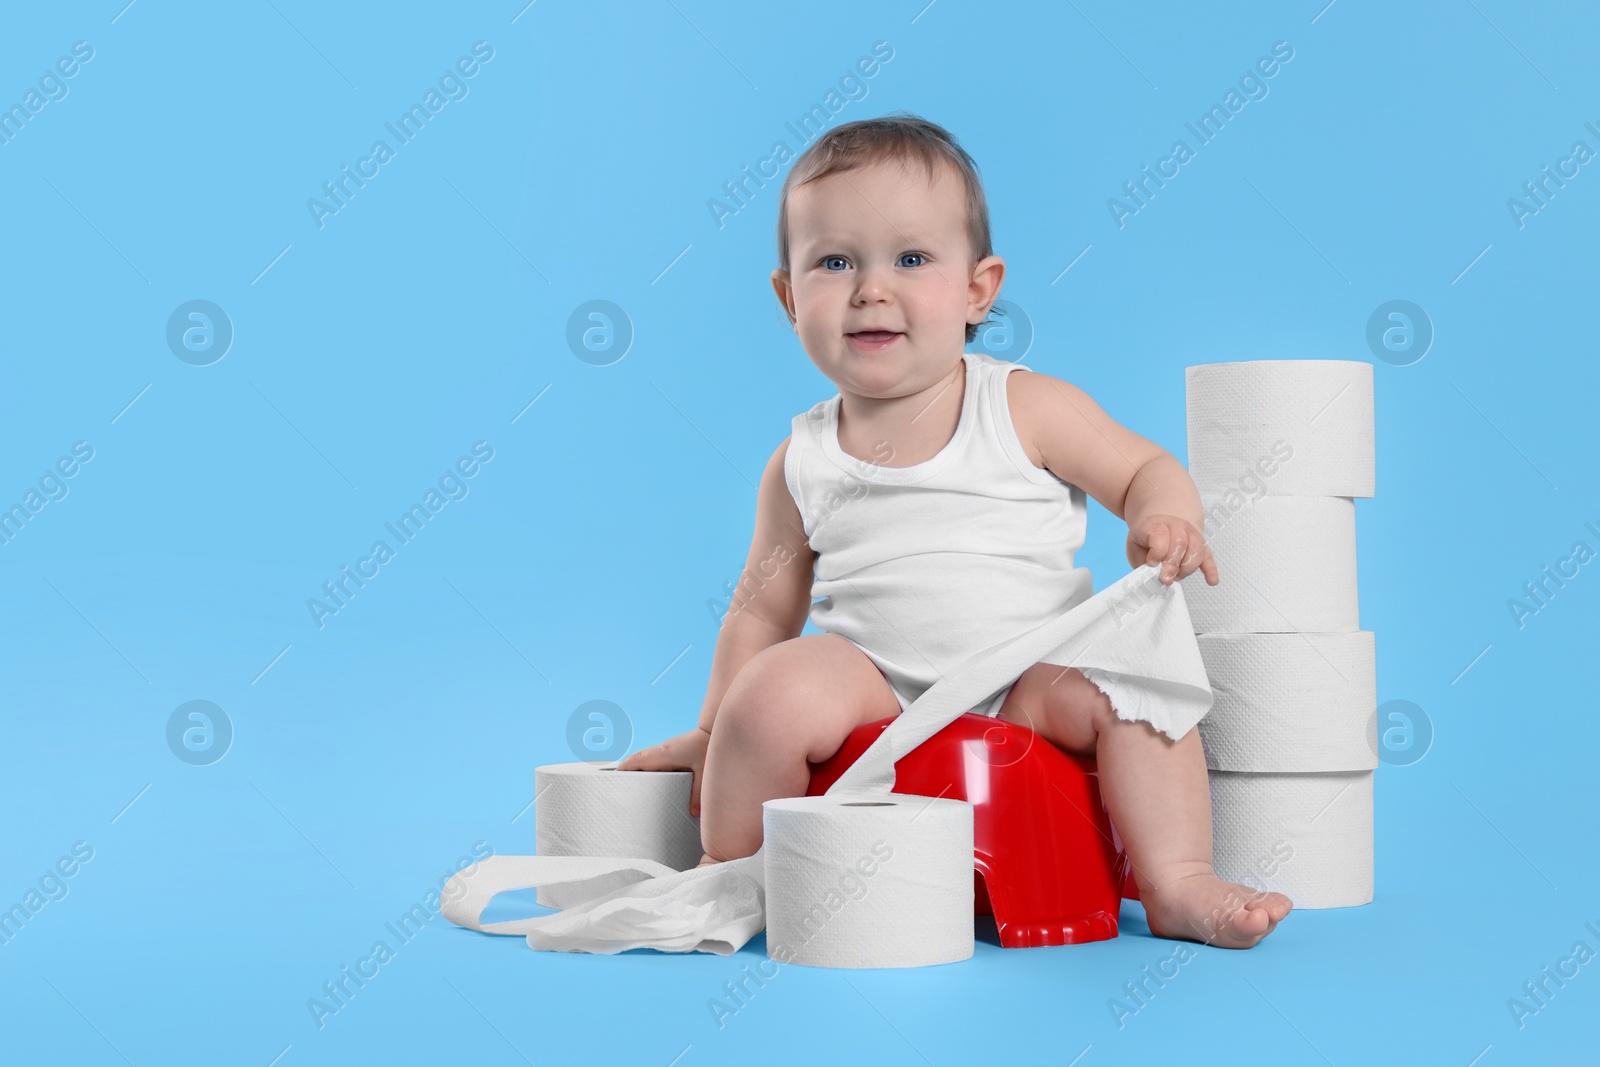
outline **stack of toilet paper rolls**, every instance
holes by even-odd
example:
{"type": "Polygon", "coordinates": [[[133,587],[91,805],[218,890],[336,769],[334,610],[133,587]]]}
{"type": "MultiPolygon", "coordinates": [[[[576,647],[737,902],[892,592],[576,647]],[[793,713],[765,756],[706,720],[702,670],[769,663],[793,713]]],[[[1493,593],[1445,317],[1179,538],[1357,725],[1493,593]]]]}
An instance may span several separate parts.
{"type": "Polygon", "coordinates": [[[1205,534],[1218,567],[1219,585],[1210,587],[1199,569],[1184,580],[1184,593],[1216,702],[1199,727],[1209,770],[1214,832],[1213,863],[1219,878],[1287,895],[1297,907],[1324,908],[1366,904],[1373,898],[1373,771],[1378,766],[1374,634],[1359,628],[1354,497],[1373,497],[1375,476],[1372,366],[1359,361],[1275,360],[1198,365],[1186,368],[1189,464],[1206,513],[1205,534]]]}

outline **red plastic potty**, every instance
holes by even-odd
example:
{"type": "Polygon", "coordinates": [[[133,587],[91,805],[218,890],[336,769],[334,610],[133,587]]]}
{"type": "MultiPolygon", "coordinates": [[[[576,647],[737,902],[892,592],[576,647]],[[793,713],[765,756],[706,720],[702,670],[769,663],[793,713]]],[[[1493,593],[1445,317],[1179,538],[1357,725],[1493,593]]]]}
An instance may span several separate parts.
{"type": "MultiPolygon", "coordinates": [[[[895,793],[967,800],[974,805],[975,915],[993,914],[1002,947],[1014,948],[1083,943],[1117,937],[1120,899],[1133,884],[1125,854],[1101,797],[1095,760],[1063,751],[1021,725],[967,711],[896,763],[895,793]]],[[[813,767],[807,795],[822,795],[892,721],[892,716],[857,728],[833,756],[813,767]]]]}

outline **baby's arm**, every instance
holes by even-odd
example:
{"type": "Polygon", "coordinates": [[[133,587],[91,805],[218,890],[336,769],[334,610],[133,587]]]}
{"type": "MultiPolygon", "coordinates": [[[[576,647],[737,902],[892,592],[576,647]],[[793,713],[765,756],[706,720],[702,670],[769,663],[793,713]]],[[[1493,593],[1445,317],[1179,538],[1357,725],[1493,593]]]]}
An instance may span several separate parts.
{"type": "Polygon", "coordinates": [[[709,733],[726,691],[743,666],[760,651],[774,644],[800,636],[810,609],[815,556],[803,531],[801,517],[785,482],[784,465],[790,438],[785,438],[769,459],[758,490],[754,530],[744,569],[731,603],[722,619],[705,700],[699,718],[699,727],[709,733]]]}
{"type": "Polygon", "coordinates": [[[754,531],[746,563],[732,601],[721,622],[706,695],[696,728],[631,755],[619,763],[618,770],[689,770],[693,771],[689,813],[698,816],[704,764],[710,733],[718,710],[735,677],[755,655],[771,645],[797,637],[803,629],[809,610],[815,557],[804,534],[800,515],[785,482],[784,463],[789,441],[786,437],[768,461],[758,490],[754,531]]]}
{"type": "Polygon", "coordinates": [[[1064,481],[1076,485],[1128,524],[1127,556],[1132,567],[1161,563],[1161,580],[1168,584],[1200,568],[1209,584],[1218,585],[1217,568],[1203,536],[1203,514],[1198,490],[1186,469],[1166,450],[1115,422],[1085,392],[1070,383],[1036,371],[1010,375],[1007,387],[1014,422],[1030,452],[1040,455],[1046,468],[1064,481]]]}

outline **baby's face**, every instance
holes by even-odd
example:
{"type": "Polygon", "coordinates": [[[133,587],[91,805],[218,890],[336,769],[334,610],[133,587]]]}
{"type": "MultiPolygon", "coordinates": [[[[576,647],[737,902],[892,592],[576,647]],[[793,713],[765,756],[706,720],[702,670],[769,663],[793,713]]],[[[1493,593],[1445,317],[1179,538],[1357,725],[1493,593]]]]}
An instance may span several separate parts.
{"type": "Polygon", "coordinates": [[[952,372],[966,346],[965,326],[981,321],[999,290],[1004,264],[997,256],[973,264],[967,233],[964,188],[953,167],[941,167],[931,185],[920,165],[908,169],[891,162],[833,174],[793,190],[789,204],[791,271],[774,271],[773,286],[795,320],[794,328],[811,360],[843,391],[874,398],[898,397],[926,388],[952,372]],[[860,334],[869,330],[889,331],[887,341],[860,334]]]}

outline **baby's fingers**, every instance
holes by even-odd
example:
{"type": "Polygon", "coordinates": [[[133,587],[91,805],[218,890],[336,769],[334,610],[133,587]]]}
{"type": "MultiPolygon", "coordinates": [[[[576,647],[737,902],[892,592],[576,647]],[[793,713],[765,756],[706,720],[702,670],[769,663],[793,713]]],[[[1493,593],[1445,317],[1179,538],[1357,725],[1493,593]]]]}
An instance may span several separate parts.
{"type": "Polygon", "coordinates": [[[1146,564],[1151,565],[1159,564],[1168,556],[1171,546],[1171,540],[1169,528],[1164,524],[1157,524],[1149,533],[1146,564]]]}
{"type": "Polygon", "coordinates": [[[1187,577],[1195,571],[1202,568],[1209,555],[1209,548],[1200,536],[1190,536],[1181,560],[1177,564],[1177,578],[1182,579],[1187,577]]]}
{"type": "Polygon", "coordinates": [[[1190,548],[1186,532],[1181,529],[1172,528],[1170,535],[1170,547],[1161,560],[1160,578],[1162,582],[1168,584],[1185,574],[1184,568],[1190,548]]]}
{"type": "Polygon", "coordinates": [[[659,744],[641,750],[629,756],[618,764],[617,770],[672,770],[681,769],[681,761],[675,760],[670,754],[665,744],[659,744]]]}

